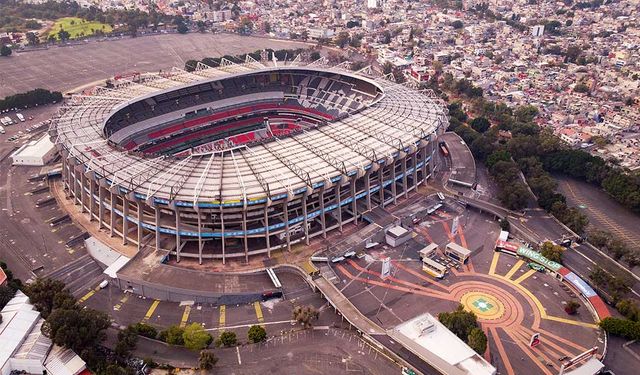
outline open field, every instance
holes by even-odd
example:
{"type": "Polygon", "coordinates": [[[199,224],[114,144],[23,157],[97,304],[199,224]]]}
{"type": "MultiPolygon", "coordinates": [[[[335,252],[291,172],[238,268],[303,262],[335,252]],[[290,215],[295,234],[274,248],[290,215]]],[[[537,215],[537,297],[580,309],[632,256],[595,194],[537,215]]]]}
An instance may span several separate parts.
{"type": "Polygon", "coordinates": [[[108,33],[112,31],[112,27],[110,25],[101,23],[96,21],[89,21],[76,17],[67,17],[57,19],[49,33],[55,35],[57,40],[59,38],[57,33],[62,29],[66,31],[70,34],[70,38],[73,39],[80,37],[93,35],[97,30],[101,30],[105,33],[108,33]]]}

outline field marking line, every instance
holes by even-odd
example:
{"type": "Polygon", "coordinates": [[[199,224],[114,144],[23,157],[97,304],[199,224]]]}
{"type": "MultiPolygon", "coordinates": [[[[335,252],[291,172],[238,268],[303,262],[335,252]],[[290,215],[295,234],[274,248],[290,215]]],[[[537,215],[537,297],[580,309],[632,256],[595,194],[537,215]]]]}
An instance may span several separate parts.
{"type": "Polygon", "coordinates": [[[498,251],[494,251],[493,257],[491,262],[488,274],[491,275],[495,275],[495,272],[499,258],[501,253],[498,251]]]}
{"type": "Polygon", "coordinates": [[[149,321],[156,309],[160,302],[161,301],[157,299],[155,300],[154,300],[146,313],[142,321],[142,323],[147,323],[145,322],[149,321]]]}
{"type": "Polygon", "coordinates": [[[535,269],[530,269],[530,270],[526,272],[514,281],[515,284],[519,284],[531,276],[538,271],[534,270],[535,269]]]}

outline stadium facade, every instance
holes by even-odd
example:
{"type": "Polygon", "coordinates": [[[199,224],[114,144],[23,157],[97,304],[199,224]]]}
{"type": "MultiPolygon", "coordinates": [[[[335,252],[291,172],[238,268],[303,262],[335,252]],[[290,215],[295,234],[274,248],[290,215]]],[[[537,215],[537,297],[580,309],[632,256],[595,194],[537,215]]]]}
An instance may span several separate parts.
{"type": "Polygon", "coordinates": [[[286,64],[248,60],[243,64],[233,64],[224,60],[219,68],[200,65],[193,73],[178,69],[114,80],[106,87],[98,87],[70,98],[50,127],[50,134],[62,155],[65,194],[100,228],[121,239],[123,244],[148,244],[176,256],[178,261],[183,257],[197,258],[200,263],[209,259],[227,260],[271,253],[317,236],[359,220],[376,207],[395,203],[431,177],[436,135],[445,130],[448,124],[446,109],[430,92],[415,90],[382,78],[322,65],[318,62],[306,65],[295,61],[286,64]]]}

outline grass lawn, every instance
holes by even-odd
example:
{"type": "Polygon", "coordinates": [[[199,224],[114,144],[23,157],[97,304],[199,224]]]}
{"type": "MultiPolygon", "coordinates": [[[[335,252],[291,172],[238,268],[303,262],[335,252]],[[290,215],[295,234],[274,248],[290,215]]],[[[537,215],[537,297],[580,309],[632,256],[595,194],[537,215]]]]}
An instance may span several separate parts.
{"type": "Polygon", "coordinates": [[[62,29],[66,30],[70,34],[70,38],[73,39],[83,36],[88,36],[93,34],[97,30],[101,30],[106,33],[113,31],[110,25],[101,23],[96,21],[88,21],[75,17],[65,17],[57,20],[49,33],[55,35],[57,40],[59,39],[57,33],[62,29]]]}

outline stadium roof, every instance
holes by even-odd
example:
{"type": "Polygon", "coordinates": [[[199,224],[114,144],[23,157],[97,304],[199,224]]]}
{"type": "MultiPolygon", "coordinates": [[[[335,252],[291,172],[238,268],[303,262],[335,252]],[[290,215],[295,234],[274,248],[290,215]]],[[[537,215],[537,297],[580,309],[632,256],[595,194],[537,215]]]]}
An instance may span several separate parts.
{"type": "Polygon", "coordinates": [[[368,77],[336,68],[321,67],[314,63],[304,66],[292,61],[285,66],[268,67],[253,60],[243,64],[228,64],[215,68],[201,66],[193,73],[174,68],[170,73],[143,75],[140,82],[119,81],[114,88],[95,88],[92,92],[74,96],[63,108],[51,128],[56,144],[104,179],[108,185],[121,192],[134,194],[137,198],[185,206],[197,205],[201,207],[238,206],[263,203],[323,187],[328,187],[348,176],[376,170],[380,164],[413,150],[415,146],[430,139],[430,135],[447,123],[446,108],[433,96],[381,78],[368,77]],[[382,89],[383,95],[364,108],[332,122],[328,125],[269,142],[206,154],[192,154],[182,158],[167,156],[152,157],[115,149],[105,138],[103,127],[106,121],[114,112],[139,98],[172,89],[191,86],[249,72],[270,71],[287,69],[308,70],[346,75],[373,82],[382,89]]]}

